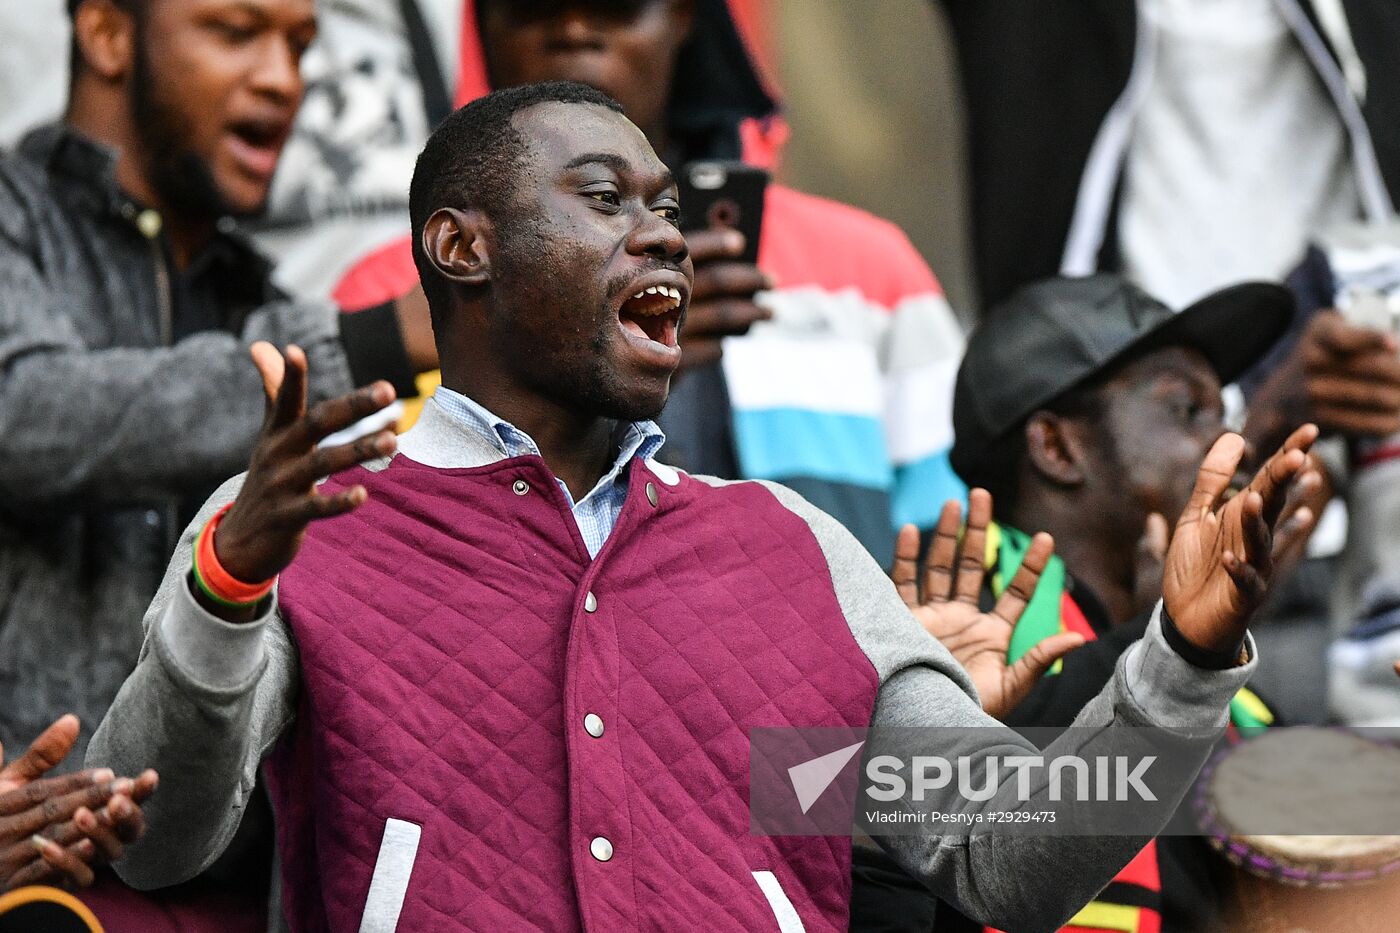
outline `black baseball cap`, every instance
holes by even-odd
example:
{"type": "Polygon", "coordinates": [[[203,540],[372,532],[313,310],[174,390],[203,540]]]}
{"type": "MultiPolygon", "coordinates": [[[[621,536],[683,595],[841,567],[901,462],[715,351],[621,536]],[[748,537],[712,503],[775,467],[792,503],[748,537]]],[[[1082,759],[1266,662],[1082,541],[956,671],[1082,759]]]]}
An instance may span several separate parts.
{"type": "Polygon", "coordinates": [[[1177,313],[1118,274],[1100,274],[1086,277],[1049,279],[1027,286],[993,309],[972,333],[956,379],[953,413],[954,443],[949,457],[954,470],[965,479],[974,474],[997,442],[1045,405],[1132,355],[1160,347],[1186,345],[1203,353],[1224,385],[1235,381],[1266,353],[1285,332],[1296,314],[1293,294],[1278,283],[1248,282],[1217,291],[1177,313]]]}

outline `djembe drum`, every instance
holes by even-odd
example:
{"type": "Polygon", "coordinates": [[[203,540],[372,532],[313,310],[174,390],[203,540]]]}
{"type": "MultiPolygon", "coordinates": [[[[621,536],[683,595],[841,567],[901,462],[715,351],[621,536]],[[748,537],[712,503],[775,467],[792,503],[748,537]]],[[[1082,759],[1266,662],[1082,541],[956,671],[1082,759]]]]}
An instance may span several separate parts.
{"type": "Polygon", "coordinates": [[[1224,749],[1213,758],[1197,783],[1195,806],[1199,821],[1210,842],[1235,866],[1235,896],[1227,911],[1225,929],[1235,933],[1391,933],[1400,929],[1400,835],[1364,834],[1400,827],[1400,748],[1341,730],[1316,728],[1278,729],[1224,749]]]}

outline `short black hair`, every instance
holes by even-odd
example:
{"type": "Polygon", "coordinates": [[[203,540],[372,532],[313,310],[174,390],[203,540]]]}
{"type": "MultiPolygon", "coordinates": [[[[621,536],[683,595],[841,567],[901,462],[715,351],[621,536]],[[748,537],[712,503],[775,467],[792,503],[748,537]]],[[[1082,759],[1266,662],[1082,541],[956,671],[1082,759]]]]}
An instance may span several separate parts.
{"type": "Polygon", "coordinates": [[[423,250],[422,239],[427,219],[442,206],[478,209],[500,218],[510,209],[519,168],[526,155],[525,140],[513,125],[513,116],[524,109],[546,103],[589,104],[623,114],[623,108],[610,96],[586,84],[564,81],[550,81],[494,91],[462,107],[444,119],[428,139],[417,160],[411,182],[409,202],[414,260],[436,325],[449,306],[446,284],[423,250]]]}

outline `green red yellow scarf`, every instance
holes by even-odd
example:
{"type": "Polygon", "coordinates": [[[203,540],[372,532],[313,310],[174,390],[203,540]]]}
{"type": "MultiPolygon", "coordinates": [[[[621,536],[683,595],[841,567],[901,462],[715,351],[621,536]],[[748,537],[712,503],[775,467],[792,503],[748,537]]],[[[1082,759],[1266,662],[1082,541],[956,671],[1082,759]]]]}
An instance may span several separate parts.
{"type": "MultiPolygon", "coordinates": [[[[1008,653],[1008,663],[1014,663],[1038,643],[1055,634],[1071,631],[1081,634],[1090,641],[1097,635],[1068,591],[1066,568],[1061,558],[1055,554],[1046,566],[1035,591],[1013,632],[1008,653]]],[[[1016,529],[993,522],[987,528],[985,563],[994,595],[999,597],[1020,566],[1030,545],[1030,536],[1016,529]]],[[[1244,737],[1255,734],[1274,723],[1274,715],[1256,694],[1243,687],[1230,702],[1231,723],[1244,737]]],[[[1052,675],[1060,673],[1061,665],[1058,661],[1048,674],[1052,675]]]]}

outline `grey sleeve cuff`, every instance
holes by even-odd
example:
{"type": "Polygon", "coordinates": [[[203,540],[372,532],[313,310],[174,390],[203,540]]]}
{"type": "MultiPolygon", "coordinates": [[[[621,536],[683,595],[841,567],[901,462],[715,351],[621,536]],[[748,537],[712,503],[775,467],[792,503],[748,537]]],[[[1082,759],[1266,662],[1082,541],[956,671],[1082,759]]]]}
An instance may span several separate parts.
{"type": "Polygon", "coordinates": [[[1246,684],[1257,663],[1257,650],[1252,636],[1247,636],[1245,642],[1249,660],[1246,664],[1220,671],[1209,670],[1192,665],[1170,647],[1162,632],[1162,605],[1159,600],[1144,636],[1129,649],[1124,660],[1124,678],[1126,691],[1131,701],[1151,724],[1166,728],[1185,729],[1214,729],[1223,727],[1228,721],[1230,699],[1246,684]]]}
{"type": "Polygon", "coordinates": [[[276,603],[276,590],[259,619],[246,623],[230,623],[214,616],[198,604],[186,580],[177,586],[159,621],[156,637],[161,640],[168,656],[184,675],[202,687],[216,691],[235,690],[245,686],[254,678],[265,659],[264,633],[276,603]]]}

